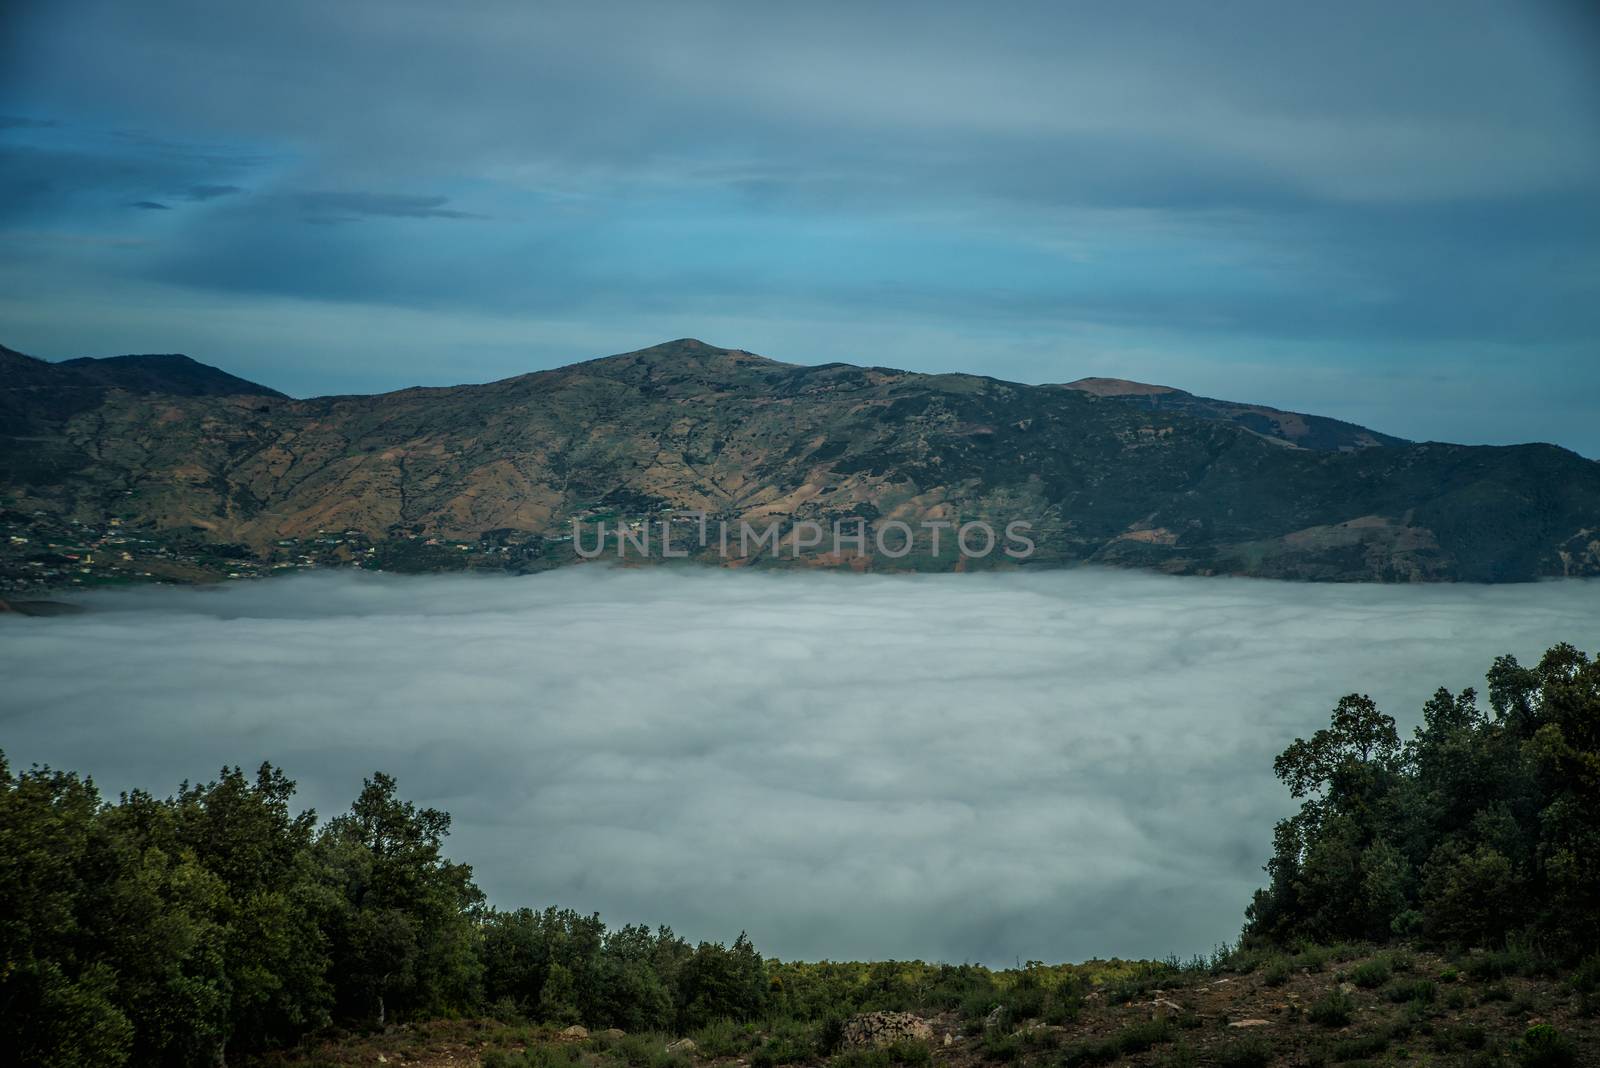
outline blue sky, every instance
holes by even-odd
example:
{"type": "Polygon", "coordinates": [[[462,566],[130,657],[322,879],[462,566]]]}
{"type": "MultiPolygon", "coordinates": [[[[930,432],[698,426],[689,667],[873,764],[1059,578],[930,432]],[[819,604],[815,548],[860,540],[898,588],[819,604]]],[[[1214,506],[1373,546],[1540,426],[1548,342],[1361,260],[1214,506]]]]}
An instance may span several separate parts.
{"type": "Polygon", "coordinates": [[[1110,374],[1347,418],[1407,437],[1495,443],[1546,439],[1600,458],[1600,33],[1577,5],[1529,3],[730,4],[424,3],[11,3],[0,59],[0,343],[49,358],[176,350],[299,395],[487,380],[690,335],[802,364],[837,360],[1044,382],[1110,374]]]}

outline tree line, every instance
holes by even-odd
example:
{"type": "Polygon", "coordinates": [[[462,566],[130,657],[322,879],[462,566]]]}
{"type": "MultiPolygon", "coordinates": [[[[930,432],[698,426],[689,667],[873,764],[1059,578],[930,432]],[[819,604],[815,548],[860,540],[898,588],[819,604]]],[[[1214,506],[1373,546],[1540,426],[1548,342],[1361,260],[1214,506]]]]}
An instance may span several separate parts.
{"type": "Polygon", "coordinates": [[[1600,664],[1569,644],[1555,645],[1530,669],[1508,655],[1497,658],[1487,673],[1488,709],[1481,707],[1476,690],[1437,690],[1422,710],[1422,724],[1403,742],[1394,721],[1364,695],[1352,694],[1339,701],[1328,727],[1293,743],[1277,757],[1273,769],[1303,806],[1276,826],[1269,885],[1257,892],[1247,912],[1245,942],[1287,943],[1407,938],[1456,947],[1500,947],[1515,941],[1549,960],[1567,960],[1600,950],[1600,664]]]}

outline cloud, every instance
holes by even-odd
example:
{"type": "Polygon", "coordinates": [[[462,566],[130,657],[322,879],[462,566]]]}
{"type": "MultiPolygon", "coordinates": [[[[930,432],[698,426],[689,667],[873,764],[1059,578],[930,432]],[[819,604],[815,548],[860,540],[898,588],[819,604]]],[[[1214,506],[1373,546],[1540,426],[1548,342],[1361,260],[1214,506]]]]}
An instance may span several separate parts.
{"type": "Polygon", "coordinates": [[[137,209],[151,211],[164,211],[171,210],[169,206],[159,202],[144,200],[130,203],[128,206],[137,209]]]}
{"type": "Polygon", "coordinates": [[[0,130],[9,129],[46,129],[54,127],[58,124],[52,120],[42,120],[24,117],[0,115],[0,130]]]}
{"type": "Polygon", "coordinates": [[[483,218],[478,215],[443,207],[449,199],[442,196],[426,196],[364,192],[310,192],[297,195],[297,199],[308,221],[325,222],[351,221],[363,217],[465,219],[483,218]]]}
{"type": "MultiPolygon", "coordinates": [[[[1059,382],[1093,371],[1148,379],[1155,353],[1173,385],[1321,411],[1294,383],[1334,367],[1360,383],[1399,368],[1421,380],[1444,368],[1498,399],[1497,374],[1535,384],[1526,405],[1495,408],[1490,435],[1478,410],[1440,409],[1433,394],[1371,388],[1346,415],[1397,433],[1476,441],[1547,436],[1594,454],[1592,417],[1552,425],[1547,413],[1594,388],[1600,233],[1600,83],[1592,58],[1596,22],[1551,7],[1464,0],[1460,10],[1362,0],[1330,7],[1249,0],[1220,9],[1168,0],[1138,6],[1013,3],[1004,17],[952,2],[765,6],[732,20],[720,3],[538,6],[491,0],[464,21],[419,0],[286,3],[218,12],[196,0],[23,6],[13,31],[15,62],[0,64],[0,102],[8,111],[62,116],[64,130],[15,130],[7,141],[49,143],[57,152],[0,166],[0,219],[36,233],[146,223],[96,214],[137,198],[185,206],[192,187],[233,184],[251,191],[165,221],[163,241],[135,255],[79,257],[77,287],[38,311],[59,320],[40,347],[90,352],[83,297],[133,279],[159,291],[169,348],[196,348],[187,311],[203,298],[265,309],[281,299],[362,306],[372,322],[420,308],[437,315],[426,352],[452,351],[450,375],[489,378],[505,355],[464,346],[447,328],[470,317],[486,330],[515,317],[528,339],[520,372],[573,329],[600,335],[594,353],[740,321],[756,327],[727,341],[801,363],[872,357],[869,339],[919,337],[905,366],[1059,382]],[[1246,352],[1272,379],[1229,378],[1226,354],[1246,352]],[[434,227],[420,242],[416,222],[493,216],[493,226],[434,227]]],[[[307,391],[394,385],[396,348],[376,343],[342,352],[307,391]]],[[[240,319],[219,350],[286,347],[240,319]]],[[[269,321],[267,332],[304,332],[304,325],[269,321]]]]}
{"type": "Polygon", "coordinates": [[[206,201],[241,193],[242,189],[235,185],[196,185],[190,187],[187,192],[188,199],[195,201],[206,201]]]}
{"type": "Polygon", "coordinates": [[[39,761],[91,772],[106,792],[138,785],[166,790],[226,763],[273,760],[301,782],[301,801],[328,815],[344,808],[372,769],[396,772],[406,796],[453,812],[452,856],[471,862],[494,902],[598,909],[611,922],[666,922],[691,938],[729,938],[746,928],[762,949],[784,956],[1012,961],[1200,952],[1236,935],[1288,797],[1269,772],[1273,754],[1318,726],[1340,694],[1364,689],[1409,728],[1433,687],[1477,685],[1492,656],[1507,651],[1530,660],[1555,640],[1585,640],[1600,619],[1595,583],[1462,587],[1315,586],[1085,570],[984,576],[891,577],[583,567],[521,580],[324,575],[203,591],[144,591],[88,597],[92,613],[47,619],[0,619],[0,727],[13,765],[39,761]]]}

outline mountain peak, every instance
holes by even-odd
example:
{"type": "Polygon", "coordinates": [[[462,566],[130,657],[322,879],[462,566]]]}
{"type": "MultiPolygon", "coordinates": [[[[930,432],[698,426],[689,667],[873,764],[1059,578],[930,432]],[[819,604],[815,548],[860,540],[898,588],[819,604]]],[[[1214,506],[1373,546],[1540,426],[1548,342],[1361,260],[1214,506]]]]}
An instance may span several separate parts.
{"type": "Polygon", "coordinates": [[[185,396],[213,396],[246,395],[286,398],[285,394],[231,374],[178,353],[161,354],[132,354],[100,358],[83,357],[62,361],[54,365],[88,377],[97,385],[140,393],[158,393],[185,396]]]}
{"type": "Polygon", "coordinates": [[[1186,392],[1171,387],[1116,378],[1102,377],[1086,377],[1064,384],[1064,388],[1076,390],[1098,396],[1143,396],[1167,394],[1182,394],[1186,392]]]}

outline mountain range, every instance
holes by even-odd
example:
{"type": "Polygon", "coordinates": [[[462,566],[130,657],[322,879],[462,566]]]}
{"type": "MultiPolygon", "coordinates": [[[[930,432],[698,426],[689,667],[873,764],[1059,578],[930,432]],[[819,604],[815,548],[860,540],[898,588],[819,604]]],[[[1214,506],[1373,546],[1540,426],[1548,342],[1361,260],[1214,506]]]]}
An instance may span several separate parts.
{"type": "MultiPolygon", "coordinates": [[[[758,523],[927,521],[1029,523],[1038,549],[1024,566],[1089,562],[1186,573],[1345,581],[1513,581],[1600,573],[1600,464],[1553,445],[1476,446],[1410,442],[1346,422],[1108,378],[1046,386],[846,364],[794,365],[689,339],[486,384],[297,400],[176,354],[46,362],[0,347],[0,499],[11,514],[131,529],[178,530],[259,553],[281,541],[349,530],[375,543],[422,539],[535,539],[556,554],[573,521],[636,522],[670,508],[758,523]]],[[[920,543],[907,559],[844,558],[821,547],[799,563],[902,568],[969,567],[920,543]]]]}

